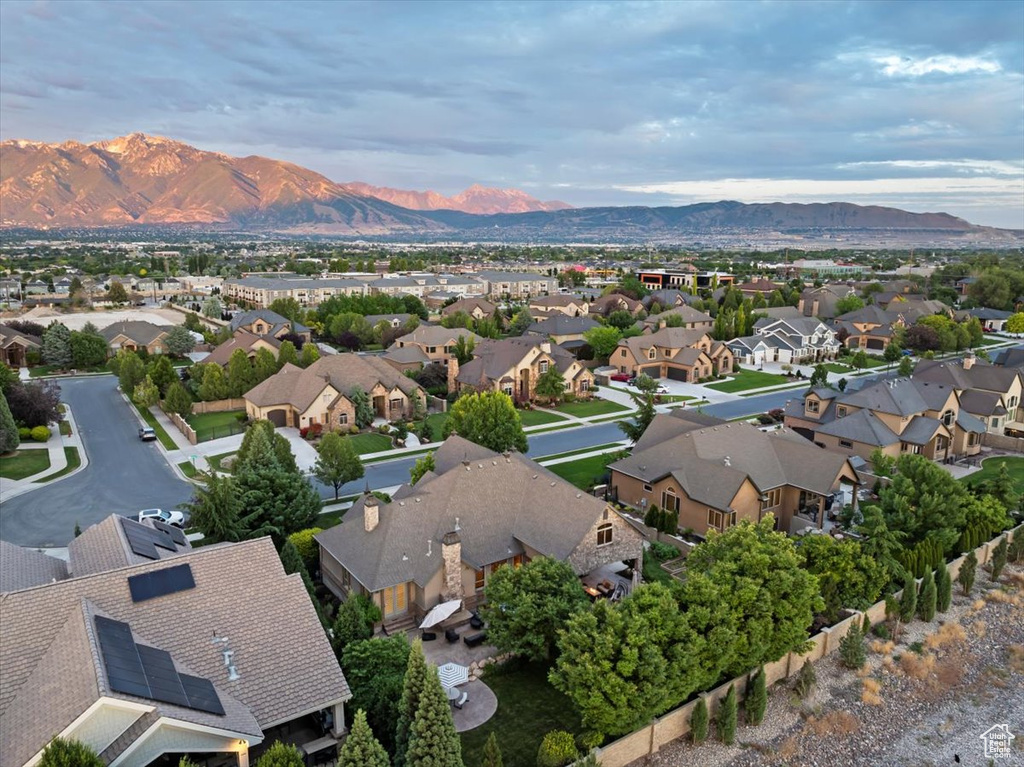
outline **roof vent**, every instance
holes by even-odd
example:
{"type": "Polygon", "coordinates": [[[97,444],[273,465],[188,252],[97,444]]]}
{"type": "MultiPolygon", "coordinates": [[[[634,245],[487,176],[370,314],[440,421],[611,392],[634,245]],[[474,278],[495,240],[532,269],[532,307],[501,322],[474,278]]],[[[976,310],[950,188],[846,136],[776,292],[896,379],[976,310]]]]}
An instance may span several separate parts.
{"type": "Polygon", "coordinates": [[[236,681],[241,677],[234,665],[230,665],[228,668],[228,681],[236,681]]]}
{"type": "Polygon", "coordinates": [[[730,456],[725,456],[723,460],[723,464],[727,467],[731,467],[731,461],[730,456]]]}
{"type": "Polygon", "coordinates": [[[497,466],[497,461],[492,460],[492,466],[497,466]]]}
{"type": "Polygon", "coordinates": [[[478,469],[482,469],[483,468],[483,464],[481,463],[482,464],[478,464],[478,469]]]}
{"type": "Polygon", "coordinates": [[[459,521],[459,517],[455,517],[455,525],[454,530],[457,532],[461,530],[460,524],[459,521]]]}
{"type": "Polygon", "coordinates": [[[539,475],[535,474],[533,476],[532,474],[532,479],[535,480],[539,477],[537,476],[539,475]]]}
{"type": "Polygon", "coordinates": [[[428,548],[426,556],[430,557],[432,553],[432,538],[427,538],[428,548]]]}

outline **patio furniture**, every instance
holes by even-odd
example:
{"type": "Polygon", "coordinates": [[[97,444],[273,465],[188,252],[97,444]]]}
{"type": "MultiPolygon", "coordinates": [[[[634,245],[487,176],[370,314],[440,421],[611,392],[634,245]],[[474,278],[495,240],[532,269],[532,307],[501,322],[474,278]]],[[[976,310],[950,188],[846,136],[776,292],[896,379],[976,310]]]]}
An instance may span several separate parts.
{"type": "Polygon", "coordinates": [[[465,704],[468,700],[468,692],[462,692],[461,697],[457,698],[459,699],[453,702],[456,708],[462,709],[465,704]]]}
{"type": "Polygon", "coordinates": [[[441,665],[438,669],[438,674],[440,682],[445,689],[453,689],[462,684],[466,683],[469,678],[469,669],[465,666],[450,662],[441,665]]]}
{"type": "Polygon", "coordinates": [[[463,640],[466,646],[471,647],[475,647],[486,641],[487,635],[486,631],[482,631],[474,634],[465,636],[463,640]]]}
{"type": "Polygon", "coordinates": [[[459,698],[460,692],[457,688],[453,687],[448,687],[450,688],[445,688],[445,690],[448,700],[453,703],[459,698]]]}
{"type": "Polygon", "coordinates": [[[585,593],[590,597],[591,601],[596,600],[602,594],[595,588],[588,586],[584,588],[585,593]]]}
{"type": "Polygon", "coordinates": [[[483,620],[476,611],[471,613],[470,624],[471,627],[476,630],[480,630],[484,628],[485,624],[483,620]]]}
{"type": "Polygon", "coordinates": [[[442,623],[460,610],[462,605],[461,600],[450,600],[437,605],[431,609],[420,623],[419,628],[424,629],[429,629],[442,623]]]}
{"type": "Polygon", "coordinates": [[[330,737],[324,737],[308,742],[300,746],[306,764],[311,765],[326,763],[334,759],[337,754],[337,739],[330,737]]]}
{"type": "Polygon", "coordinates": [[[445,629],[445,637],[448,643],[457,643],[459,640],[459,635],[457,631],[453,628],[445,629]]]}
{"type": "Polygon", "coordinates": [[[426,642],[433,641],[437,639],[437,634],[433,632],[427,631],[423,631],[421,634],[422,641],[426,642]]]}

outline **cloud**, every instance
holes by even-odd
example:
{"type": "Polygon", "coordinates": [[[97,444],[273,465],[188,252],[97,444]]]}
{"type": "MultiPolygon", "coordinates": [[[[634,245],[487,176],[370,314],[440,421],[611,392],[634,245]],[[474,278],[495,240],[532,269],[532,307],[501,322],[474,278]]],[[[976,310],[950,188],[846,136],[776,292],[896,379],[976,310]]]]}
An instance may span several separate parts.
{"type": "Polygon", "coordinates": [[[949,74],[963,74],[975,72],[994,73],[1000,72],[1002,68],[998,62],[978,57],[960,57],[948,55],[931,56],[920,59],[890,55],[873,58],[874,62],[882,67],[882,73],[891,77],[921,77],[932,73],[949,74]]]}

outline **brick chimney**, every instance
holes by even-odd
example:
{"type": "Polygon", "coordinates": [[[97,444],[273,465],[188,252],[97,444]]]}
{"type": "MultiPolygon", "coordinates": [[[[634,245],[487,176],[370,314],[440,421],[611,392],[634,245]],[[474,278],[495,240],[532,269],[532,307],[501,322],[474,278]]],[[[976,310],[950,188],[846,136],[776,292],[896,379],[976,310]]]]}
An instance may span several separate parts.
{"type": "Polygon", "coordinates": [[[547,341],[539,343],[540,349],[543,353],[550,354],[551,352],[551,342],[547,341]]]}
{"type": "Polygon", "coordinates": [[[963,358],[962,365],[964,370],[970,370],[976,362],[976,358],[973,350],[968,350],[965,354],[963,358]]]}
{"type": "Polygon", "coordinates": [[[457,390],[456,378],[459,372],[459,363],[455,356],[451,356],[447,363],[447,382],[448,392],[451,393],[457,390]]]}
{"type": "Polygon", "coordinates": [[[371,532],[377,527],[379,520],[379,501],[377,497],[371,494],[367,494],[364,499],[364,528],[366,532],[371,532]]]}
{"type": "Polygon", "coordinates": [[[442,558],[443,568],[442,601],[448,601],[463,598],[464,594],[462,581],[461,544],[461,539],[457,530],[445,534],[442,540],[442,558]]]}

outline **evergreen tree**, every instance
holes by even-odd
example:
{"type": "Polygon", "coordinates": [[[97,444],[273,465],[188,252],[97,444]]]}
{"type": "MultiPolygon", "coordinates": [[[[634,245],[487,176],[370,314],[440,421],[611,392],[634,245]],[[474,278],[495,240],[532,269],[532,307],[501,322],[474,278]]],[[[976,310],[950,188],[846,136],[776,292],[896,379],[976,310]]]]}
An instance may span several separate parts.
{"type": "Polygon", "coordinates": [[[335,494],[335,500],[338,500],[340,487],[364,476],[364,466],[350,439],[342,436],[336,432],[330,431],[323,436],[317,450],[318,455],[312,471],[313,475],[320,481],[333,487],[335,494]]]}
{"type": "Polygon", "coordinates": [[[797,694],[804,700],[811,692],[816,684],[816,672],[810,660],[805,661],[799,673],[795,687],[797,694]]]}
{"type": "Polygon", "coordinates": [[[164,406],[167,411],[172,413],[176,413],[184,419],[191,415],[192,401],[191,397],[186,389],[180,381],[175,381],[168,388],[164,402],[164,406]]]}
{"type": "Polygon", "coordinates": [[[244,537],[241,520],[241,502],[233,478],[210,472],[196,488],[194,496],[187,506],[190,512],[190,525],[204,534],[204,540],[212,542],[236,542],[244,537]]]}
{"type": "Polygon", "coordinates": [[[728,693],[720,702],[716,717],[717,734],[723,744],[730,745],[734,743],[738,717],[738,706],[735,685],[730,685],[728,693]]]}
{"type": "Polygon", "coordinates": [[[16,449],[20,443],[18,429],[8,404],[7,399],[4,393],[0,390],[0,454],[8,453],[16,449]]]}
{"type": "Polygon", "coordinates": [[[49,365],[53,365],[61,369],[66,369],[71,366],[73,359],[73,353],[71,343],[71,331],[63,324],[55,320],[47,327],[42,336],[42,357],[44,362],[49,365]]]}
{"type": "Polygon", "coordinates": [[[915,580],[911,573],[907,573],[904,581],[903,592],[900,601],[900,618],[903,623],[908,623],[912,621],[916,613],[917,603],[917,588],[915,580]]]}
{"type": "Polygon", "coordinates": [[[100,758],[93,749],[77,740],[56,737],[45,747],[38,763],[39,767],[104,767],[105,763],[100,758]]]}
{"type": "Polygon", "coordinates": [[[965,596],[969,596],[973,588],[977,567],[977,558],[972,548],[965,558],[958,573],[957,581],[961,586],[965,596]]]}
{"type": "Polygon", "coordinates": [[[1008,554],[1008,544],[1007,539],[1004,535],[993,551],[990,565],[991,569],[990,575],[993,582],[997,582],[1007,562],[1008,554]]]}
{"type": "Polygon", "coordinates": [[[159,389],[148,374],[144,380],[137,385],[131,395],[131,399],[139,406],[147,409],[158,403],[160,398],[160,393],[159,389]]]}
{"type": "Polygon", "coordinates": [[[813,372],[809,381],[809,385],[811,388],[828,386],[828,371],[824,364],[819,364],[814,367],[813,372]]]}
{"type": "Polygon", "coordinates": [[[934,619],[937,605],[937,591],[932,569],[929,568],[926,572],[923,579],[918,599],[917,611],[920,618],[927,623],[934,619]]]}
{"type": "Polygon", "coordinates": [[[524,309],[515,314],[509,327],[508,331],[510,336],[522,336],[533,322],[533,320],[528,310],[524,309]]]}
{"type": "Polygon", "coordinates": [[[169,354],[176,357],[183,357],[193,350],[196,342],[190,330],[183,326],[175,326],[169,330],[165,339],[165,343],[169,354]]]}
{"type": "Polygon", "coordinates": [[[744,702],[747,724],[758,726],[763,720],[767,703],[767,690],[764,666],[760,666],[748,688],[747,696],[744,702]]]}
{"type": "Polygon", "coordinates": [[[241,397],[255,385],[255,376],[252,365],[243,349],[237,349],[232,353],[227,366],[227,378],[230,397],[241,397]]]}
{"type": "Polygon", "coordinates": [[[319,348],[313,343],[305,343],[302,348],[299,360],[299,366],[306,369],[320,358],[319,348]]]}
{"type": "Polygon", "coordinates": [[[427,671],[424,685],[410,731],[405,760],[410,767],[463,767],[460,739],[455,729],[450,706],[437,674],[436,668],[429,666],[427,671]]]}
{"type": "Polygon", "coordinates": [[[293,342],[289,340],[282,341],[278,351],[277,364],[279,369],[286,364],[290,364],[298,366],[298,353],[293,342]]]}
{"type": "Polygon", "coordinates": [[[296,746],[277,741],[257,760],[254,767],[304,767],[305,760],[302,754],[296,746]]]}
{"type": "Polygon", "coordinates": [[[341,657],[346,647],[353,642],[370,639],[373,635],[373,625],[368,618],[366,611],[360,599],[355,596],[351,596],[339,605],[333,625],[333,643],[336,654],[341,657]]]}
{"type": "Polygon", "coordinates": [[[858,622],[854,622],[847,633],[840,643],[840,660],[845,667],[852,669],[858,669],[862,667],[867,659],[864,646],[864,635],[858,622]]]}
{"type": "Polygon", "coordinates": [[[374,412],[370,402],[368,394],[361,387],[355,386],[349,394],[349,398],[353,405],[355,410],[355,421],[358,428],[363,429],[368,427],[372,424],[374,417],[374,412]]]}
{"type": "Polygon", "coordinates": [[[952,582],[948,567],[946,563],[942,562],[936,572],[936,599],[937,611],[945,613],[949,608],[951,603],[952,593],[952,582]]]}
{"type": "Polygon", "coordinates": [[[635,385],[637,392],[630,392],[630,396],[637,406],[633,421],[619,421],[619,427],[628,438],[635,443],[641,437],[655,417],[655,402],[657,381],[642,373],[636,378],[635,385]]]}
{"type": "Polygon", "coordinates": [[[427,666],[423,655],[421,642],[417,639],[413,643],[409,658],[403,685],[396,726],[396,740],[395,763],[396,767],[403,767],[408,764],[412,767],[416,767],[415,762],[406,762],[406,755],[413,723],[427,679],[427,666]]]}
{"type": "Polygon", "coordinates": [[[493,730],[488,737],[484,747],[481,767],[503,767],[503,760],[495,732],[493,730]]]}
{"type": "Polygon", "coordinates": [[[367,722],[365,712],[361,708],[356,712],[351,730],[339,753],[337,767],[389,767],[390,763],[387,753],[375,737],[367,722]]]}
{"type": "Polygon", "coordinates": [[[691,715],[690,726],[690,731],[691,739],[694,744],[701,744],[708,736],[709,716],[705,698],[700,697],[695,704],[691,715]]]}
{"type": "Polygon", "coordinates": [[[271,444],[279,465],[290,473],[299,473],[295,458],[288,440],[282,435],[276,432],[274,425],[268,420],[262,419],[253,422],[247,430],[237,454],[235,468],[237,470],[248,461],[251,451],[251,446],[260,440],[258,433],[262,433],[271,444]]]}
{"type": "Polygon", "coordinates": [[[230,388],[222,367],[215,363],[202,365],[202,378],[198,390],[198,396],[203,401],[215,401],[229,398],[230,388]]]}

